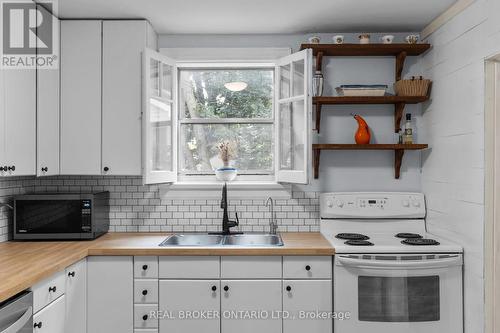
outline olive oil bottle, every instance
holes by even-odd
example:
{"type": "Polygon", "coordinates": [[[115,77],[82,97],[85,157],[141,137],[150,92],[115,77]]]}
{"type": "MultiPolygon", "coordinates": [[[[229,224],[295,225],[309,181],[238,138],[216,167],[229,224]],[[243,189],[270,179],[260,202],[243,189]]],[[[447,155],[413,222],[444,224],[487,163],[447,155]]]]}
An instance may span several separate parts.
{"type": "Polygon", "coordinates": [[[403,144],[412,144],[413,142],[413,131],[411,121],[411,114],[409,113],[407,114],[406,115],[406,121],[405,128],[403,136],[403,144]]]}

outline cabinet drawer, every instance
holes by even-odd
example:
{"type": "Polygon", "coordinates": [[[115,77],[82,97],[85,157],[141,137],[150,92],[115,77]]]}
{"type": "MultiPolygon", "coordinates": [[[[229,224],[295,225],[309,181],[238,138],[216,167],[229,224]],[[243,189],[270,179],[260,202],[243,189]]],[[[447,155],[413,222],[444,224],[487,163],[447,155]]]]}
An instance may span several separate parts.
{"type": "Polygon", "coordinates": [[[135,328],[134,333],[158,333],[158,330],[156,329],[136,329],[135,328]]]}
{"type": "Polygon", "coordinates": [[[33,313],[37,312],[50,303],[65,293],[65,272],[61,271],[46,279],[36,284],[32,287],[33,295],[33,313]]]}
{"type": "Polygon", "coordinates": [[[332,262],[331,257],[327,256],[285,256],[283,259],[283,279],[332,279],[332,262]]]}
{"type": "Polygon", "coordinates": [[[154,256],[135,256],[134,259],[134,278],[158,278],[158,257],[154,256]]]}
{"type": "Polygon", "coordinates": [[[246,257],[234,256],[221,257],[221,272],[222,278],[236,279],[240,278],[245,279],[253,278],[258,279],[281,278],[282,274],[282,258],[277,256],[250,256],[246,257]]]}
{"type": "Polygon", "coordinates": [[[153,317],[151,314],[152,311],[158,311],[158,304],[135,304],[134,307],[134,328],[158,328],[158,319],[153,317]]]}
{"type": "Polygon", "coordinates": [[[64,326],[65,328],[65,296],[63,295],[46,307],[44,308],[33,316],[34,333],[65,333],[64,326]]]}
{"type": "Polygon", "coordinates": [[[203,278],[208,279],[217,279],[220,275],[220,257],[200,256],[174,256],[170,257],[159,257],[159,274],[160,278],[175,279],[191,278],[192,279],[199,279],[203,278]]]}
{"type": "Polygon", "coordinates": [[[150,304],[158,304],[158,280],[146,279],[142,280],[137,278],[134,282],[134,303],[143,304],[149,303],[150,304]]]}

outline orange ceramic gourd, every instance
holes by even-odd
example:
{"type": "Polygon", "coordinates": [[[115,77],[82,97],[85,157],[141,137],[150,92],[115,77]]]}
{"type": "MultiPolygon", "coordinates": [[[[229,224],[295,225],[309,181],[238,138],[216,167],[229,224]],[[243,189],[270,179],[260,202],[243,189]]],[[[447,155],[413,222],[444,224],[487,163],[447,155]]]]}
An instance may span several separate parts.
{"type": "Polygon", "coordinates": [[[371,137],[369,127],[367,123],[362,117],[358,115],[354,115],[355,120],[358,122],[358,128],[354,136],[356,144],[368,144],[370,143],[370,139],[371,137]]]}

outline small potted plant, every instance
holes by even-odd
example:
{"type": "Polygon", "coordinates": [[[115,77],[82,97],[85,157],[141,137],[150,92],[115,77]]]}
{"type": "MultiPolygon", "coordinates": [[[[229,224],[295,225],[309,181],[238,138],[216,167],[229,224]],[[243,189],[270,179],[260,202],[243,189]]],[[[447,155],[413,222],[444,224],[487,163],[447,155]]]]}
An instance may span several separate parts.
{"type": "Polygon", "coordinates": [[[227,182],[235,179],[237,175],[237,169],[230,166],[230,161],[236,157],[236,143],[231,141],[221,141],[217,146],[219,153],[219,157],[223,163],[223,167],[215,169],[215,172],[217,179],[227,182]]]}

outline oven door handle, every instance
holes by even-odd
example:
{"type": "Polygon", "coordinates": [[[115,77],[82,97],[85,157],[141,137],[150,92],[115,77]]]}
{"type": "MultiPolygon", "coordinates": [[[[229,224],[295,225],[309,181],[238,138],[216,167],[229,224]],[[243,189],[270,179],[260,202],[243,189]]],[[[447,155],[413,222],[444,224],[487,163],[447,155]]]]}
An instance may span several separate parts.
{"type": "Polygon", "coordinates": [[[346,256],[337,256],[337,260],[338,264],[349,267],[375,269],[390,269],[394,270],[403,269],[419,269],[440,268],[444,268],[454,266],[462,266],[463,264],[461,254],[447,258],[427,260],[396,260],[392,261],[386,260],[381,260],[359,259],[346,256]]]}
{"type": "Polygon", "coordinates": [[[32,306],[29,306],[27,310],[25,312],[18,320],[8,327],[1,332],[0,333],[16,333],[18,332],[27,324],[31,317],[33,311],[32,306]]]}

